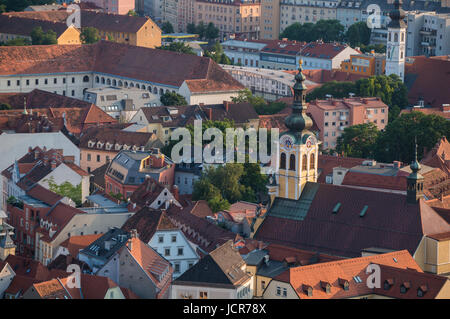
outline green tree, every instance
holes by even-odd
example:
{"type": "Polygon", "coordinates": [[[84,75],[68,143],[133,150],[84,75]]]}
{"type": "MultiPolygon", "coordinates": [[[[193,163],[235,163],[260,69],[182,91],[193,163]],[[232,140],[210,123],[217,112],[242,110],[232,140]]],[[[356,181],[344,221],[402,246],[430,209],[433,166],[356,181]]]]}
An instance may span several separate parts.
{"type": "Polygon", "coordinates": [[[374,158],[374,149],[379,133],[377,126],[373,123],[365,123],[363,124],[355,125],[345,128],[341,136],[338,137],[336,149],[337,153],[342,154],[346,156],[352,157],[367,158],[374,158]]]}
{"type": "Polygon", "coordinates": [[[230,59],[225,55],[222,45],[218,42],[217,41],[211,49],[211,51],[207,50],[204,51],[204,56],[208,57],[215,61],[216,63],[225,64],[229,65],[232,64],[230,59]]]}
{"type": "Polygon", "coordinates": [[[196,54],[192,48],[188,45],[183,42],[172,42],[168,45],[158,47],[158,49],[166,50],[183,53],[189,54],[196,55],[196,54]]]}
{"type": "Polygon", "coordinates": [[[214,25],[211,21],[207,26],[205,30],[205,34],[204,35],[206,39],[211,40],[217,39],[219,36],[219,29],[216,27],[214,25]]]}
{"type": "Polygon", "coordinates": [[[85,27],[87,28],[83,28],[80,35],[81,42],[84,44],[92,44],[97,42],[100,41],[100,35],[98,29],[97,29],[93,27],[85,27]]]}
{"type": "Polygon", "coordinates": [[[75,186],[71,184],[71,183],[67,181],[59,185],[55,182],[53,176],[48,179],[45,179],[44,182],[47,182],[51,191],[65,197],[67,197],[73,200],[78,207],[82,204],[81,199],[82,194],[81,183],[75,186]]]}
{"type": "Polygon", "coordinates": [[[138,14],[133,10],[128,10],[130,11],[126,14],[129,16],[138,16],[138,14]]]}
{"type": "Polygon", "coordinates": [[[169,22],[167,21],[162,24],[161,29],[164,34],[174,33],[174,29],[172,24],[169,22]]]}
{"type": "Polygon", "coordinates": [[[376,144],[375,155],[375,159],[384,162],[391,162],[395,160],[399,160],[403,162],[408,163],[412,161],[414,157],[414,142],[417,137],[419,160],[423,155],[425,149],[431,149],[443,136],[450,137],[450,122],[444,118],[433,114],[427,115],[417,111],[409,113],[403,113],[388,124],[383,132],[381,132],[376,144]]]}
{"type": "Polygon", "coordinates": [[[52,30],[49,30],[45,33],[41,27],[37,27],[32,30],[31,34],[32,42],[33,45],[48,45],[57,44],[57,37],[56,33],[52,30]]]}
{"type": "Polygon", "coordinates": [[[297,22],[292,24],[286,28],[284,30],[280,35],[280,39],[286,38],[290,40],[304,41],[309,42],[318,40],[322,40],[326,42],[335,41],[341,41],[343,38],[345,27],[337,20],[320,20],[316,23],[307,23],[301,24],[297,22]]]}
{"type": "Polygon", "coordinates": [[[198,31],[197,30],[196,27],[194,23],[191,23],[187,24],[187,33],[194,34],[198,31]]]}
{"type": "Polygon", "coordinates": [[[359,22],[351,25],[348,29],[345,35],[346,40],[347,40],[352,47],[356,46],[369,45],[370,41],[371,31],[367,26],[366,22],[359,22]]]}
{"type": "Polygon", "coordinates": [[[372,50],[377,53],[386,53],[386,45],[382,44],[366,45],[362,44],[361,43],[360,48],[363,53],[367,53],[372,51],[372,50]]]}
{"type": "Polygon", "coordinates": [[[169,91],[165,92],[160,98],[161,103],[166,106],[174,106],[187,105],[187,102],[185,98],[181,95],[177,93],[169,91]]]}
{"type": "Polygon", "coordinates": [[[0,110],[8,110],[12,109],[11,105],[7,103],[0,103],[0,110]]]}
{"type": "Polygon", "coordinates": [[[25,38],[18,37],[20,38],[16,38],[8,41],[3,45],[10,46],[24,46],[31,45],[31,41],[29,39],[25,38]]]}
{"type": "Polygon", "coordinates": [[[206,27],[203,21],[200,21],[198,25],[196,27],[196,32],[194,33],[198,34],[200,39],[206,38],[205,37],[206,27]]]}

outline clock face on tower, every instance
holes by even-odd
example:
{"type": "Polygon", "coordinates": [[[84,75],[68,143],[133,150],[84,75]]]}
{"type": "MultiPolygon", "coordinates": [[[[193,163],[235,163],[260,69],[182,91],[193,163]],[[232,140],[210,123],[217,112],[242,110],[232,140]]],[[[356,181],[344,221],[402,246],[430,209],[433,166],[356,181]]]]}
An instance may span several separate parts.
{"type": "Polygon", "coordinates": [[[291,150],[293,148],[294,142],[292,137],[288,135],[285,135],[280,138],[280,146],[285,149],[287,150],[291,150]]]}
{"type": "Polygon", "coordinates": [[[307,149],[310,149],[317,144],[317,141],[315,137],[313,136],[309,136],[305,144],[306,144],[307,149]]]}

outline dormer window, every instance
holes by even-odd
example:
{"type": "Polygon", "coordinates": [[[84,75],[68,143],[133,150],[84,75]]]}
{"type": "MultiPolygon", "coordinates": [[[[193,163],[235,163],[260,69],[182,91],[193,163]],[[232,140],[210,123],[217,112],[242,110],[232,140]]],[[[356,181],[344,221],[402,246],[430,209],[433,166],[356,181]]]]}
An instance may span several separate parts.
{"type": "Polygon", "coordinates": [[[313,295],[313,290],[311,286],[309,285],[303,285],[302,288],[303,292],[309,297],[312,297],[313,295]]]}
{"type": "Polygon", "coordinates": [[[116,151],[121,149],[122,145],[117,143],[115,145],[115,149],[116,151]]]}
{"type": "Polygon", "coordinates": [[[97,148],[100,149],[103,147],[104,143],[101,143],[100,141],[98,142],[97,143],[97,148]]]}
{"type": "Polygon", "coordinates": [[[349,281],[345,279],[341,278],[340,277],[338,281],[340,286],[346,291],[350,290],[349,289],[349,281]]]}
{"type": "Polygon", "coordinates": [[[411,286],[411,283],[409,282],[404,282],[400,287],[400,291],[402,294],[406,293],[411,286]]]}
{"type": "Polygon", "coordinates": [[[423,297],[427,291],[427,286],[425,285],[423,285],[419,287],[417,291],[417,296],[419,297],[423,297]]]}
{"type": "Polygon", "coordinates": [[[95,143],[95,141],[90,141],[92,140],[88,141],[88,147],[90,148],[94,147],[95,143]]]}
{"type": "Polygon", "coordinates": [[[331,284],[329,282],[321,281],[321,288],[328,294],[332,293],[331,292],[331,284]]]}
{"type": "Polygon", "coordinates": [[[106,145],[106,150],[110,150],[112,146],[113,145],[107,142],[106,145]]]}
{"type": "Polygon", "coordinates": [[[123,147],[124,150],[127,150],[131,147],[126,144],[124,144],[123,147]]]}
{"type": "Polygon", "coordinates": [[[392,279],[387,279],[386,281],[385,279],[384,286],[384,290],[389,290],[392,286],[394,284],[394,280],[392,279]]]}

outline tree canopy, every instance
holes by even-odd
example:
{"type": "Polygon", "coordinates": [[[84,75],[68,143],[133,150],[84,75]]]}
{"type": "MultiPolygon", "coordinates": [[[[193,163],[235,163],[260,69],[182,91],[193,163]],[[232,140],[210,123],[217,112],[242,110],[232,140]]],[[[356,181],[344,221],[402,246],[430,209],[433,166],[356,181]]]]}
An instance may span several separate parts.
{"type": "Polygon", "coordinates": [[[342,41],[344,37],[344,33],[345,27],[337,20],[320,20],[316,23],[307,23],[301,24],[297,22],[292,24],[285,29],[280,35],[280,39],[285,38],[292,40],[311,42],[311,41],[322,40],[325,42],[338,41],[342,41]]]}
{"type": "Polygon", "coordinates": [[[204,52],[204,56],[209,57],[217,63],[222,64],[231,65],[232,63],[230,59],[225,55],[222,45],[218,42],[216,42],[212,48],[211,50],[205,50],[204,52]]]}
{"type": "Polygon", "coordinates": [[[167,21],[162,24],[161,29],[164,34],[174,33],[174,29],[172,24],[169,22],[167,21]]]}
{"type": "Polygon", "coordinates": [[[345,128],[343,134],[338,138],[336,150],[338,153],[353,157],[369,158],[373,158],[381,162],[390,162],[397,160],[406,163],[413,161],[415,149],[414,144],[417,137],[419,161],[423,155],[425,149],[430,150],[443,136],[450,137],[450,122],[444,118],[433,114],[429,115],[416,111],[409,113],[403,113],[387,125],[383,131],[376,130],[375,124],[371,123],[357,125],[345,128]]]}
{"type": "Polygon", "coordinates": [[[371,31],[367,26],[366,22],[359,22],[355,23],[350,26],[345,34],[345,37],[348,42],[352,47],[357,46],[365,45],[369,45],[370,41],[371,31]]]}
{"type": "Polygon", "coordinates": [[[81,42],[84,44],[92,44],[97,42],[100,41],[100,35],[98,29],[97,29],[93,27],[85,27],[87,28],[83,28],[80,35],[81,42]]]}
{"type": "Polygon", "coordinates": [[[69,182],[67,181],[59,185],[55,182],[53,177],[49,177],[51,178],[45,180],[48,184],[51,191],[65,197],[67,197],[74,201],[77,206],[80,206],[82,203],[82,197],[81,199],[82,194],[81,183],[77,185],[73,185],[69,182]]]}
{"type": "Polygon", "coordinates": [[[32,30],[31,34],[32,44],[35,45],[48,45],[57,44],[57,35],[54,31],[50,30],[46,31],[45,33],[41,27],[37,27],[32,30]]]}
{"type": "Polygon", "coordinates": [[[169,91],[165,92],[160,98],[161,103],[166,106],[172,106],[187,105],[187,102],[185,98],[181,95],[177,93],[169,91]]]}
{"type": "Polygon", "coordinates": [[[266,176],[260,173],[259,164],[255,163],[228,163],[222,166],[208,168],[203,174],[201,178],[194,185],[193,200],[203,199],[207,200],[212,210],[215,212],[229,208],[230,204],[241,200],[253,202],[257,201],[258,193],[267,191],[265,187],[267,180],[266,176]]]}
{"type": "Polygon", "coordinates": [[[188,45],[183,42],[172,42],[168,45],[165,45],[157,48],[159,49],[177,52],[183,53],[196,55],[196,54],[192,48],[188,45]]]}

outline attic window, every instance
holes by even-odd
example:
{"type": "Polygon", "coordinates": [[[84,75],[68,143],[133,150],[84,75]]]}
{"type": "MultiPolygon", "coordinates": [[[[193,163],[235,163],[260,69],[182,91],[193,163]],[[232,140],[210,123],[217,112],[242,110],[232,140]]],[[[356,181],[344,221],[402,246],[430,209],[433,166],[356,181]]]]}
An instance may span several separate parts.
{"type": "Polygon", "coordinates": [[[321,286],[324,291],[328,294],[332,293],[331,292],[331,284],[327,282],[321,281],[321,286]]]}
{"type": "Polygon", "coordinates": [[[349,281],[345,279],[341,278],[339,278],[338,281],[340,286],[346,291],[350,290],[349,289],[349,281]]]}
{"type": "Polygon", "coordinates": [[[400,291],[402,294],[406,293],[409,288],[411,287],[411,283],[409,282],[404,282],[400,287],[400,291]]]}
{"type": "Polygon", "coordinates": [[[332,213],[335,214],[337,214],[341,206],[341,205],[340,201],[339,203],[337,203],[333,209],[332,213]]]}
{"type": "Polygon", "coordinates": [[[392,286],[394,284],[394,280],[392,279],[387,279],[386,281],[385,279],[384,286],[384,290],[389,290],[392,286]]]}
{"type": "Polygon", "coordinates": [[[313,290],[311,286],[307,285],[303,285],[302,289],[305,294],[309,297],[312,297],[313,293],[313,290]]]}
{"type": "Polygon", "coordinates": [[[419,297],[423,297],[424,295],[427,291],[428,290],[426,285],[423,285],[419,287],[417,291],[417,296],[419,297]]]}
{"type": "Polygon", "coordinates": [[[368,207],[366,204],[361,211],[360,213],[360,217],[364,217],[368,209],[368,207]]]}

